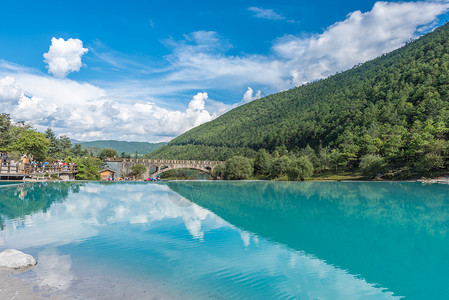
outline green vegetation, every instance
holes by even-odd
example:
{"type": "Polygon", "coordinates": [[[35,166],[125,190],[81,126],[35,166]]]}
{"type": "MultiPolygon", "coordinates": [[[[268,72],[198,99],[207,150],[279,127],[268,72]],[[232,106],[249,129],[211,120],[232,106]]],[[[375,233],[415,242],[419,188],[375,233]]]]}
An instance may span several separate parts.
{"type": "Polygon", "coordinates": [[[167,143],[162,142],[158,143],[138,142],[133,142],[110,140],[100,140],[102,141],[79,142],[77,141],[73,144],[80,144],[84,148],[92,152],[93,155],[98,155],[101,150],[106,148],[110,148],[114,149],[119,153],[123,152],[123,156],[135,155],[136,152],[141,155],[149,153],[166,144],[167,143]]]}
{"type": "Polygon", "coordinates": [[[211,178],[211,176],[210,175],[199,170],[191,169],[173,169],[164,172],[160,174],[160,178],[164,179],[165,180],[206,180],[211,178]]]}
{"type": "Polygon", "coordinates": [[[29,155],[33,155],[36,159],[40,160],[44,159],[47,153],[50,142],[46,137],[45,134],[36,131],[31,129],[27,129],[25,130],[21,130],[17,135],[13,142],[10,144],[9,149],[11,151],[25,154],[29,155]]]}
{"type": "MultiPolygon", "coordinates": [[[[174,139],[166,146],[160,148],[150,154],[150,158],[226,160],[235,156],[243,156],[254,159],[254,169],[261,174],[267,174],[269,167],[265,156],[270,153],[272,158],[288,156],[292,159],[307,155],[317,175],[332,169],[336,172],[344,170],[355,174],[361,170],[368,179],[375,176],[374,172],[382,172],[382,178],[405,178],[425,176],[448,168],[449,158],[449,24],[447,24],[393,52],[323,80],[265,97],[234,109],[210,122],[199,126],[174,139]],[[257,153],[261,149],[266,149],[266,154],[257,153]]],[[[272,167],[286,176],[295,177],[295,173],[286,171],[287,158],[283,158],[272,167]]]]}
{"type": "Polygon", "coordinates": [[[253,172],[253,165],[252,160],[241,156],[236,156],[227,160],[225,165],[224,174],[224,178],[231,180],[237,180],[248,179],[252,176],[253,172]]]}
{"type": "Polygon", "coordinates": [[[130,168],[132,172],[131,176],[132,175],[133,175],[137,178],[141,178],[144,173],[146,172],[147,168],[144,166],[140,164],[136,164],[138,165],[135,165],[130,168]]]}
{"type": "Polygon", "coordinates": [[[99,158],[102,160],[106,159],[107,158],[111,158],[118,157],[118,154],[116,150],[111,148],[106,148],[102,149],[98,157],[99,158]]]}

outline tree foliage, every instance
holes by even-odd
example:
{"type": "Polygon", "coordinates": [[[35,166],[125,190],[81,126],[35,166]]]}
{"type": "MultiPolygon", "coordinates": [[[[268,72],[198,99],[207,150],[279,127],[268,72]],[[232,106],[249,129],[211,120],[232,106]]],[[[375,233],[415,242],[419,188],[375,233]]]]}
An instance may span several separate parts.
{"type": "Polygon", "coordinates": [[[116,150],[112,148],[105,148],[103,149],[102,149],[98,157],[102,160],[109,158],[118,157],[118,154],[116,150]]]}
{"type": "Polygon", "coordinates": [[[30,156],[34,156],[36,159],[41,160],[45,159],[50,142],[43,133],[38,132],[34,130],[29,129],[27,130],[20,131],[18,135],[9,147],[9,150],[15,152],[26,154],[30,156]]]}
{"type": "Polygon", "coordinates": [[[141,178],[141,176],[146,172],[147,168],[144,166],[140,164],[136,164],[138,165],[135,165],[130,168],[132,172],[132,175],[136,176],[137,178],[141,178]]]}
{"type": "Polygon", "coordinates": [[[253,174],[253,163],[250,159],[240,156],[235,156],[226,161],[225,167],[224,178],[231,180],[236,180],[249,179],[253,174]]]}

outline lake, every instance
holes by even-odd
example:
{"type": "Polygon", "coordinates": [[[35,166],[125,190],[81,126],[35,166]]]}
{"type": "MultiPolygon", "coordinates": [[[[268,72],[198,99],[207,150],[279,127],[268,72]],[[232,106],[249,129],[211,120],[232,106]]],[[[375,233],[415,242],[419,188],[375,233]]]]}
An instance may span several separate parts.
{"type": "Polygon", "coordinates": [[[159,183],[107,182],[66,182],[21,184],[0,186],[0,250],[14,248],[33,255],[40,263],[29,271],[15,275],[18,279],[33,282],[37,289],[47,290],[49,294],[71,297],[101,299],[148,299],[150,294],[164,298],[197,299],[447,299],[449,295],[449,185],[429,185],[413,182],[280,182],[172,181],[159,183]]]}

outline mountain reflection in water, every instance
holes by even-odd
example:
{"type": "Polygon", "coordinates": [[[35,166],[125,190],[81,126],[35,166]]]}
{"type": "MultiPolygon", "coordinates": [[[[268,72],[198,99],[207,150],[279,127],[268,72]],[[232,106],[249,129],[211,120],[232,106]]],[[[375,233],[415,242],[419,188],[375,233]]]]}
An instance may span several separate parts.
{"type": "Polygon", "coordinates": [[[352,274],[357,274],[368,281],[390,289],[396,294],[416,299],[443,299],[449,285],[449,260],[446,255],[449,251],[449,188],[444,185],[424,185],[419,183],[371,182],[210,182],[171,182],[167,185],[182,196],[203,207],[212,211],[235,226],[320,258],[330,264],[347,270],[352,274]]]}

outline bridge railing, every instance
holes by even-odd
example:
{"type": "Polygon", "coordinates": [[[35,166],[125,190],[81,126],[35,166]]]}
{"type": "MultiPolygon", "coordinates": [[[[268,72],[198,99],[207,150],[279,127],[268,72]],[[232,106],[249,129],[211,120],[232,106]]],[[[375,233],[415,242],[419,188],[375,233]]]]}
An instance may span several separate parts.
{"type": "Polygon", "coordinates": [[[119,159],[111,160],[107,159],[107,161],[112,161],[110,162],[117,161],[129,162],[138,163],[145,163],[166,164],[174,164],[195,165],[215,165],[220,164],[225,162],[223,161],[218,161],[196,160],[174,160],[152,159],[125,159],[117,160],[119,159]]]}

